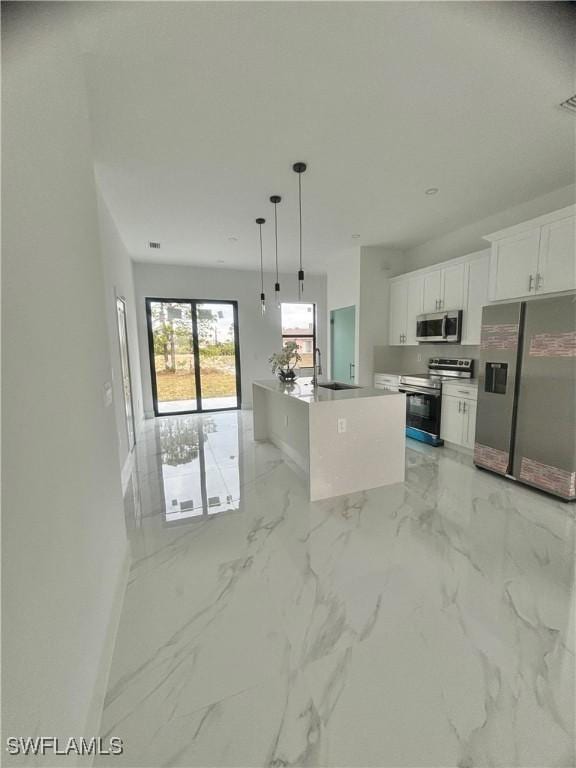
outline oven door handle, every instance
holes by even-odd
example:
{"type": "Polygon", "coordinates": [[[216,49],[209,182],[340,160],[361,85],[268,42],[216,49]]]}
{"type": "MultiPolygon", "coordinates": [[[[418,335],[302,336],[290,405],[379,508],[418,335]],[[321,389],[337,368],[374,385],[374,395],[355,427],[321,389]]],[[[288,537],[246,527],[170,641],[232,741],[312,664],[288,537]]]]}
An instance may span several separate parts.
{"type": "Polygon", "coordinates": [[[415,394],[420,395],[437,398],[441,398],[441,392],[436,390],[434,391],[425,391],[425,392],[420,389],[412,388],[408,385],[401,385],[399,388],[399,392],[409,394],[415,394]]]}

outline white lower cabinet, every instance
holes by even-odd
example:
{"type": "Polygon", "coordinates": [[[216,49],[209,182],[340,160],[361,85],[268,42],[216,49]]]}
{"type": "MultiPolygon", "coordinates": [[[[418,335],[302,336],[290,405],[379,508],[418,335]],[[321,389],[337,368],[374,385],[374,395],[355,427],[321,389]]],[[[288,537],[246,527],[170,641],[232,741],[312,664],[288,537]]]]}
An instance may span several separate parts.
{"type": "Polygon", "coordinates": [[[468,448],[473,449],[475,441],[476,416],[477,412],[477,402],[472,400],[466,400],[462,402],[465,404],[465,428],[463,432],[463,445],[468,448]]]}
{"type": "Polygon", "coordinates": [[[441,438],[448,442],[468,448],[473,448],[474,444],[475,434],[477,404],[475,400],[461,398],[444,394],[442,398],[441,423],[441,438]]]}

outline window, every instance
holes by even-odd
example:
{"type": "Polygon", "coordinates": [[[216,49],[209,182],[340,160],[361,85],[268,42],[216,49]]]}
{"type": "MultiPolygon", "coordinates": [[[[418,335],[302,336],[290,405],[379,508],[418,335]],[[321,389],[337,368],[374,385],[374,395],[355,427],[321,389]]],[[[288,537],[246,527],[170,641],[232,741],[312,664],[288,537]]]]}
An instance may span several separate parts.
{"type": "Polygon", "coordinates": [[[298,367],[313,367],[313,354],[315,345],[315,305],[306,303],[281,303],[282,345],[287,342],[294,341],[298,344],[299,351],[302,357],[298,367]]]}
{"type": "Polygon", "coordinates": [[[235,301],[147,298],[146,303],[152,386],[155,415],[197,412],[239,408],[241,403],[240,368],[239,362],[237,305],[235,301]]]}

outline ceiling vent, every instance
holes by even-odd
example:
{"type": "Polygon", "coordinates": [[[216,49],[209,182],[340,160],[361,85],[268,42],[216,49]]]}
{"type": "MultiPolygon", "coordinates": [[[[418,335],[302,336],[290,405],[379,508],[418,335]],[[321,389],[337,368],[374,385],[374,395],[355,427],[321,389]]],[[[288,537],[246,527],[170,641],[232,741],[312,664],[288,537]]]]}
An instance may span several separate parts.
{"type": "Polygon", "coordinates": [[[160,246],[161,248],[160,242],[153,241],[149,241],[149,248],[154,249],[160,249],[160,246]]]}
{"type": "Polygon", "coordinates": [[[576,94],[560,104],[560,107],[575,114],[576,114],[576,94]]]}

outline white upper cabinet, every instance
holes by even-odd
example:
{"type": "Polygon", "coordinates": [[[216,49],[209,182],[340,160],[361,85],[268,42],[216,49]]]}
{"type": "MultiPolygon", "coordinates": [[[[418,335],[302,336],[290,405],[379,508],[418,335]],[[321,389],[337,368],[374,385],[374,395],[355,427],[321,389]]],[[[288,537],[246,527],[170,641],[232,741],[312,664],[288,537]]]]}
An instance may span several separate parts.
{"type": "Polygon", "coordinates": [[[568,207],[485,237],[491,244],[489,298],[494,301],[515,299],[528,296],[576,289],[576,261],[574,232],[575,220],[575,206],[568,207]]]}
{"type": "Polygon", "coordinates": [[[425,273],[423,277],[423,313],[429,313],[439,311],[442,292],[442,272],[439,268],[425,273]]]}
{"type": "Polygon", "coordinates": [[[423,312],[423,276],[419,274],[415,276],[406,275],[393,280],[390,285],[389,345],[416,345],[416,317],[423,312]]]}
{"type": "Polygon", "coordinates": [[[462,344],[479,344],[482,308],[487,302],[489,257],[490,251],[486,249],[442,264],[396,277],[390,280],[389,329],[389,344],[394,346],[403,345],[416,345],[416,322],[418,315],[428,312],[446,311],[456,309],[463,309],[463,325],[462,344]]]}
{"type": "Polygon", "coordinates": [[[394,281],[390,283],[390,294],[389,337],[389,345],[404,345],[407,333],[407,310],[408,288],[408,279],[394,281]]]}
{"type": "Polygon", "coordinates": [[[465,295],[463,321],[462,344],[467,345],[480,345],[482,309],[488,302],[489,261],[490,251],[486,249],[465,265],[465,295]]]}
{"type": "Polygon", "coordinates": [[[464,264],[460,263],[446,267],[442,269],[442,292],[440,310],[458,310],[463,309],[464,303],[464,264]]]}
{"type": "Polygon", "coordinates": [[[566,290],[571,287],[576,287],[575,224],[575,217],[569,217],[544,225],[541,230],[539,267],[536,279],[536,292],[557,292],[566,290]]]}
{"type": "Polygon", "coordinates": [[[540,230],[534,230],[502,239],[494,243],[492,251],[491,264],[490,296],[491,300],[510,299],[526,296],[534,289],[538,263],[540,236],[540,230]]]}
{"type": "Polygon", "coordinates": [[[416,319],[423,311],[423,302],[424,280],[423,275],[408,278],[407,299],[407,314],[406,337],[405,343],[409,345],[415,345],[418,343],[416,339],[416,319]]]}
{"type": "Polygon", "coordinates": [[[430,313],[446,310],[455,310],[463,308],[464,296],[464,264],[459,263],[441,268],[432,269],[423,275],[423,312],[430,313]]]}

